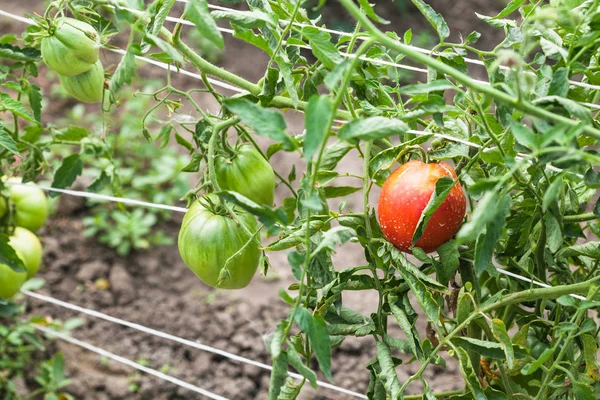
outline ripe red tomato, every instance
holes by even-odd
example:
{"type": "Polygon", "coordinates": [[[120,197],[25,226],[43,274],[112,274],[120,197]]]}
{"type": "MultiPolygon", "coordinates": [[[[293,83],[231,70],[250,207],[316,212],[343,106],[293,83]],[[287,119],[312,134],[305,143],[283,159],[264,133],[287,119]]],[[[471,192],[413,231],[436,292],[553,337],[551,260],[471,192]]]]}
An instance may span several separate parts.
{"type": "MultiPolygon", "coordinates": [[[[445,163],[429,164],[414,160],[403,165],[391,174],[384,184],[380,196],[378,206],[378,216],[380,225],[385,238],[402,251],[409,252],[412,245],[412,238],[421,216],[434,191],[437,180],[442,177],[449,177],[453,179],[457,177],[454,169],[445,163]]],[[[466,210],[466,198],[462,188],[458,182],[452,189],[445,200],[432,215],[422,236],[415,245],[427,252],[435,251],[438,247],[451,239],[456,233],[462,224],[466,210]]]]}

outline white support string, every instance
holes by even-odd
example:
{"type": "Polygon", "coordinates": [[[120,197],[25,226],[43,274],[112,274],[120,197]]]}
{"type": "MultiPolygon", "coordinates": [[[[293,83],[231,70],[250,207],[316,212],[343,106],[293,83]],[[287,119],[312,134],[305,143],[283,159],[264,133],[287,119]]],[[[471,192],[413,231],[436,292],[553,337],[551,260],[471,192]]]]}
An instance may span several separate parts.
{"type": "MultiPolygon", "coordinates": [[[[138,324],[127,321],[90,309],[82,307],[44,295],[26,290],[20,291],[27,296],[49,303],[96,318],[133,329],[150,335],[158,337],[200,350],[221,356],[232,360],[250,365],[270,371],[272,370],[272,366],[256,361],[222,350],[160,331],[138,324]]],[[[316,382],[321,387],[363,399],[367,399],[367,396],[321,381],[316,382]]],[[[304,378],[299,374],[287,371],[289,376],[296,379],[302,380],[304,378]]]]}
{"type": "MultiPolygon", "coordinates": [[[[513,278],[519,280],[533,284],[543,288],[552,288],[552,286],[538,281],[533,279],[529,278],[516,274],[494,265],[495,269],[502,274],[513,278]]],[[[568,294],[572,297],[584,301],[588,300],[586,297],[575,294],[568,294]]]]}
{"type": "Polygon", "coordinates": [[[12,181],[4,182],[11,185],[26,186],[33,185],[42,190],[52,192],[67,194],[73,196],[120,203],[151,208],[162,209],[177,212],[186,213],[188,208],[167,205],[156,203],[147,202],[126,198],[105,195],[89,192],[79,191],[67,189],[52,188],[47,186],[30,183],[24,183],[12,181]]]}
{"type": "Polygon", "coordinates": [[[133,361],[92,345],[46,327],[36,324],[31,324],[34,328],[44,333],[50,337],[55,337],[69,343],[83,348],[94,353],[130,367],[174,384],[207,397],[214,400],[228,400],[227,398],[213,393],[209,391],[168,375],[156,370],[139,364],[133,361]]]}

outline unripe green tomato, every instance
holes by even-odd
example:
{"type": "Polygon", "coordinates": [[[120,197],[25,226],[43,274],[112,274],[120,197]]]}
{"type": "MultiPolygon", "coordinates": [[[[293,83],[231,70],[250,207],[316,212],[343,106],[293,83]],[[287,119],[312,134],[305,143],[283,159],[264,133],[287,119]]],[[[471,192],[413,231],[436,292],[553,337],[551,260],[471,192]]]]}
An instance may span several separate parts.
{"type": "Polygon", "coordinates": [[[74,76],[65,76],[59,75],[59,78],[62,85],[67,92],[80,101],[88,103],[95,103],[101,101],[104,89],[104,70],[101,62],[99,59],[90,70],[81,74],[74,76]]]}
{"type": "Polygon", "coordinates": [[[11,185],[11,200],[14,204],[15,210],[14,221],[17,226],[23,227],[31,231],[36,231],[44,225],[48,215],[48,203],[47,198],[42,190],[32,185],[11,185]]]}
{"type": "Polygon", "coordinates": [[[223,156],[217,156],[215,162],[217,181],[221,189],[233,191],[237,192],[257,203],[265,205],[272,206],[274,202],[275,178],[274,172],[268,161],[250,144],[244,144],[237,149],[237,153],[231,158],[223,156]]]}
{"type": "Polygon", "coordinates": [[[530,350],[532,356],[536,359],[538,359],[544,351],[550,347],[549,344],[539,339],[536,334],[534,329],[530,328],[528,333],[527,342],[527,346],[530,350]]]}
{"type": "MultiPolygon", "coordinates": [[[[23,284],[27,278],[27,272],[15,272],[12,268],[5,264],[0,264],[0,299],[9,299],[13,297],[20,289],[23,284]]],[[[23,260],[22,256],[17,250],[16,252],[18,257],[23,260]]]]}
{"type": "Polygon", "coordinates": [[[63,76],[74,76],[79,75],[91,69],[99,58],[100,38],[94,27],[87,23],[71,18],[64,17],[59,18],[54,21],[55,26],[52,35],[43,39],[41,45],[41,51],[44,62],[48,65],[48,67],[63,76]]]}
{"type": "Polygon", "coordinates": [[[17,226],[9,241],[10,246],[19,254],[27,270],[27,279],[32,278],[37,273],[42,261],[42,251],[43,251],[41,243],[38,237],[30,231],[24,228],[17,226]]]}
{"type": "MultiPolygon", "coordinates": [[[[257,269],[261,253],[258,244],[254,241],[247,243],[250,239],[250,235],[229,215],[214,212],[196,200],[187,212],[183,220],[178,237],[178,246],[180,254],[184,262],[203,282],[212,287],[227,289],[237,289],[245,287],[249,284],[257,269]],[[229,258],[235,254],[237,254],[228,264],[229,277],[219,284],[219,276],[229,258]]],[[[238,217],[250,232],[254,233],[258,229],[255,217],[242,211],[238,217]]],[[[217,197],[210,197],[214,204],[218,204],[217,197]]]]}

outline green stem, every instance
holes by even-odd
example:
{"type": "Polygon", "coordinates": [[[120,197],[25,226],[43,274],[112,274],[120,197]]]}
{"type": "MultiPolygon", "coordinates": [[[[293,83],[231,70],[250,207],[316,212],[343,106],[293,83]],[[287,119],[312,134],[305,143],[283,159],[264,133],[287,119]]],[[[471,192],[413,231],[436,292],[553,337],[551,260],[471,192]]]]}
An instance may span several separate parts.
{"type": "Polygon", "coordinates": [[[593,212],[592,212],[587,213],[574,215],[569,215],[563,216],[563,222],[568,223],[582,222],[595,220],[600,218],[600,215],[597,214],[593,212]]]}
{"type": "MultiPolygon", "coordinates": [[[[433,393],[433,396],[437,398],[442,398],[447,397],[464,394],[466,392],[462,389],[460,390],[447,391],[445,392],[433,393]]],[[[425,394],[420,394],[418,395],[410,395],[404,396],[404,400],[421,400],[425,398],[425,394]]]]}
{"type": "MultiPolygon", "coordinates": [[[[503,92],[488,85],[475,82],[471,77],[427,55],[423,54],[408,46],[386,35],[374,25],[352,0],[338,0],[356,20],[362,23],[365,28],[378,42],[403,54],[417,62],[454,78],[458,82],[470,89],[490,96],[498,101],[511,105],[520,110],[530,115],[558,123],[561,123],[572,127],[579,126],[583,122],[570,119],[544,109],[538,107],[529,102],[521,101],[507,93],[503,92]]],[[[600,131],[589,124],[581,128],[589,135],[600,140],[600,131]]]]}

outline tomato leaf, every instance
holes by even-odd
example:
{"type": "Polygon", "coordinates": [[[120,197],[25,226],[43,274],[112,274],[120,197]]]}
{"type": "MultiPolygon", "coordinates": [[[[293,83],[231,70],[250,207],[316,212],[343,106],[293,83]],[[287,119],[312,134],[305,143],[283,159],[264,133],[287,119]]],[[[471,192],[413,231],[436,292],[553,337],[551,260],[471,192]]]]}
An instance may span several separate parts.
{"type": "Polygon", "coordinates": [[[331,367],[331,348],[329,334],[323,317],[317,315],[313,315],[306,308],[298,307],[294,315],[294,318],[301,330],[307,334],[310,344],[314,351],[322,371],[327,378],[332,382],[331,367]]]}
{"type": "Polygon", "coordinates": [[[260,205],[252,201],[239,193],[231,191],[223,191],[216,193],[222,200],[230,202],[240,207],[250,213],[258,217],[259,221],[268,227],[275,225],[277,223],[281,223],[287,225],[288,221],[287,214],[283,208],[274,209],[265,205],[260,205]]]}
{"type": "Polygon", "coordinates": [[[454,240],[450,240],[450,241],[440,246],[437,250],[441,260],[441,263],[436,263],[436,275],[437,279],[441,284],[446,285],[459,267],[459,261],[460,253],[458,249],[458,243],[454,240]]]}
{"type": "Polygon", "coordinates": [[[272,370],[270,379],[268,397],[269,400],[277,400],[282,388],[288,375],[288,361],[287,352],[283,351],[277,356],[273,358],[272,370]]]}
{"type": "Polygon", "coordinates": [[[344,60],[336,47],[332,44],[330,34],[314,27],[304,27],[302,30],[302,35],[308,39],[313,53],[323,64],[327,69],[332,70],[339,64],[341,64],[344,60]]]}
{"type": "Polygon", "coordinates": [[[482,388],[476,372],[473,367],[471,360],[467,353],[464,349],[459,347],[454,349],[458,357],[461,371],[463,376],[465,379],[468,386],[472,393],[472,397],[476,400],[488,400],[482,388]]]}
{"type": "Polygon", "coordinates": [[[402,397],[401,386],[395,368],[395,364],[389,346],[385,343],[377,340],[376,345],[376,355],[381,371],[378,377],[382,382],[391,399],[398,399],[402,397]]]}
{"type": "Polygon", "coordinates": [[[512,0],[502,11],[492,18],[493,19],[498,19],[503,18],[509,15],[519,8],[524,2],[526,0],[512,0]]]}
{"type": "Polygon", "coordinates": [[[295,350],[294,346],[290,343],[287,351],[289,364],[304,377],[308,380],[313,388],[317,388],[317,378],[315,373],[308,367],[305,364],[296,350],[295,350]]]}
{"type": "Polygon", "coordinates": [[[485,271],[489,272],[493,275],[497,274],[496,270],[491,263],[494,250],[498,243],[502,235],[503,230],[506,224],[506,219],[510,214],[510,209],[512,202],[510,196],[506,195],[501,198],[493,209],[488,211],[491,219],[487,225],[485,232],[480,234],[477,239],[475,249],[475,257],[474,261],[475,271],[478,277],[485,271]]]}
{"type": "Polygon", "coordinates": [[[593,259],[600,259],[600,242],[587,242],[587,243],[576,245],[566,247],[560,250],[555,256],[563,258],[583,256],[592,258],[593,259]]]}
{"type": "Polygon", "coordinates": [[[6,234],[0,233],[0,264],[6,265],[14,271],[17,272],[26,272],[25,266],[22,261],[18,256],[14,249],[9,244],[10,239],[6,234]]]}
{"type": "Polygon", "coordinates": [[[305,118],[305,124],[306,132],[304,142],[304,157],[307,161],[311,161],[313,156],[319,149],[328,136],[329,132],[328,128],[333,114],[333,106],[328,96],[313,96],[309,101],[307,106],[305,118]]]}
{"type": "Polygon", "coordinates": [[[225,100],[224,104],[231,112],[239,116],[242,121],[253,129],[257,134],[277,141],[283,144],[284,148],[289,151],[293,150],[297,148],[297,144],[295,140],[285,133],[286,125],[285,121],[279,112],[263,108],[258,105],[253,103],[246,99],[238,98],[225,100]]]}
{"type": "Polygon", "coordinates": [[[258,10],[248,11],[242,11],[236,10],[231,12],[227,11],[216,10],[211,12],[213,18],[217,20],[222,19],[228,19],[232,24],[236,24],[251,29],[263,28],[267,25],[275,26],[277,21],[277,17],[275,14],[271,15],[258,10]]]}
{"type": "Polygon", "coordinates": [[[442,15],[434,11],[433,8],[422,0],[412,0],[413,3],[425,17],[434,28],[437,32],[441,42],[442,42],[449,37],[450,33],[448,26],[442,15]]]}
{"type": "Polygon", "coordinates": [[[17,144],[5,128],[5,127],[2,121],[0,121],[0,146],[11,152],[13,154],[22,157],[20,153],[17,148],[17,144]]]}
{"type": "Polygon", "coordinates": [[[355,119],[343,126],[338,133],[338,137],[343,140],[372,140],[385,138],[406,133],[409,129],[408,125],[400,120],[377,116],[364,119],[355,119]]]}
{"type": "Polygon", "coordinates": [[[538,359],[531,363],[526,364],[521,370],[521,375],[531,375],[541,367],[554,353],[555,349],[554,347],[550,347],[543,351],[543,352],[538,359]]]}
{"type": "MultiPolygon", "coordinates": [[[[406,337],[410,352],[419,359],[422,359],[423,354],[420,343],[421,341],[420,337],[415,325],[416,319],[414,315],[411,321],[401,302],[394,296],[390,296],[389,303],[390,310],[406,337]]],[[[409,299],[404,298],[405,302],[409,299]]]]}
{"type": "Polygon", "coordinates": [[[500,343],[505,354],[508,366],[512,369],[514,364],[514,356],[513,345],[507,331],[503,321],[496,318],[492,320],[492,331],[495,337],[500,343]]]}
{"type": "Polygon", "coordinates": [[[215,45],[220,49],[224,49],[224,39],[208,9],[208,4],[207,0],[190,0],[186,6],[185,15],[188,20],[194,23],[199,33],[215,45]]]}
{"type": "MultiPolygon", "coordinates": [[[[75,182],[76,178],[82,174],[83,168],[83,164],[79,154],[73,154],[65,158],[64,158],[61,165],[56,172],[51,187],[62,189],[71,186],[75,182]]],[[[60,194],[52,191],[49,196],[54,197],[60,194]]]]}
{"type": "Polygon", "coordinates": [[[111,99],[114,103],[117,94],[122,87],[131,83],[135,73],[135,52],[136,46],[131,44],[127,49],[115,71],[110,81],[109,87],[111,99]]]}
{"type": "Polygon", "coordinates": [[[425,231],[427,224],[437,209],[445,200],[455,184],[454,178],[446,177],[442,177],[436,181],[435,189],[428,203],[422,213],[412,238],[412,243],[414,246],[422,236],[425,231]]]}

